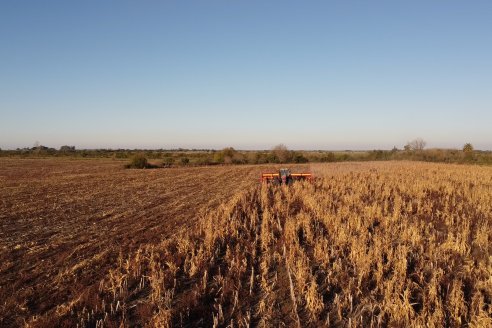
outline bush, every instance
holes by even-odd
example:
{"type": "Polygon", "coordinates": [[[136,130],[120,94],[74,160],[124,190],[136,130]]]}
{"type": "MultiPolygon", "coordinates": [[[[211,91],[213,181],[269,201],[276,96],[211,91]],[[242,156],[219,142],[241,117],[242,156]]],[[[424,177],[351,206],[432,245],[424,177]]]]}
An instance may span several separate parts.
{"type": "Polygon", "coordinates": [[[140,153],[136,154],[131,158],[131,159],[130,163],[126,165],[126,168],[143,169],[151,167],[151,165],[149,164],[147,159],[144,154],[140,153]]]}
{"type": "Polygon", "coordinates": [[[370,160],[387,160],[391,157],[390,156],[391,153],[381,150],[373,150],[367,155],[367,159],[370,160]]]}
{"type": "Polygon", "coordinates": [[[216,163],[224,163],[224,153],[221,151],[217,152],[216,152],[213,157],[213,161],[216,163]]]}
{"type": "Polygon", "coordinates": [[[125,159],[129,157],[129,154],[127,152],[121,151],[115,151],[117,152],[113,153],[115,158],[120,159],[125,159]]]}
{"type": "Polygon", "coordinates": [[[321,157],[321,162],[334,162],[336,161],[335,154],[333,152],[329,152],[325,154],[321,157]]]}
{"type": "Polygon", "coordinates": [[[306,163],[310,161],[303,155],[304,154],[299,153],[295,153],[294,156],[293,161],[296,163],[306,163]]]}
{"type": "Polygon", "coordinates": [[[163,160],[163,166],[168,167],[172,166],[173,162],[174,164],[174,159],[171,157],[165,157],[163,160]]]}
{"type": "Polygon", "coordinates": [[[231,147],[227,147],[218,152],[214,154],[213,161],[213,162],[217,163],[228,164],[239,164],[243,162],[243,158],[242,154],[238,153],[235,149],[231,147]]]}
{"type": "Polygon", "coordinates": [[[209,156],[201,156],[196,159],[196,164],[199,165],[209,165],[214,164],[214,163],[211,157],[209,156]]]}

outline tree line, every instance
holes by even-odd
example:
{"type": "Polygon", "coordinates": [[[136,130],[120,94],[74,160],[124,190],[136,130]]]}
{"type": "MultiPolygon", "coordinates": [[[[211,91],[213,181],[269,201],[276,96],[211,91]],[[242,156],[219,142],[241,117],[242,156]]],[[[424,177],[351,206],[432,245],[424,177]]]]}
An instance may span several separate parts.
{"type": "Polygon", "coordinates": [[[151,161],[155,165],[165,167],[193,165],[261,164],[302,163],[319,162],[367,161],[388,160],[411,160],[435,162],[462,163],[492,164],[492,151],[476,151],[471,143],[465,143],[461,149],[426,149],[427,142],[419,138],[406,143],[401,150],[396,147],[390,150],[354,151],[329,151],[319,150],[307,151],[291,150],[283,144],[276,145],[269,150],[248,151],[242,150],[237,150],[232,147],[227,147],[221,150],[207,149],[155,149],[151,150],[133,149],[78,149],[74,146],[65,145],[57,149],[37,144],[30,148],[21,148],[14,150],[0,150],[0,156],[7,157],[56,157],[79,158],[105,158],[133,160],[139,157],[139,163],[143,163],[142,157],[146,159],[144,166],[149,167],[151,161]]]}

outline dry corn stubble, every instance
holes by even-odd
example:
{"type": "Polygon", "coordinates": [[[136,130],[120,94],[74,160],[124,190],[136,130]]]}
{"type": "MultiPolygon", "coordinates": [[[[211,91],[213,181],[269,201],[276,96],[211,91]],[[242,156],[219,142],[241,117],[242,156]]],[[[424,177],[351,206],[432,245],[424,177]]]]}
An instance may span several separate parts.
{"type": "Polygon", "coordinates": [[[184,232],[121,258],[117,267],[101,281],[100,289],[91,291],[101,303],[90,307],[82,301],[74,303],[70,311],[57,319],[85,326],[132,326],[138,324],[153,326],[293,326],[349,326],[354,327],[407,326],[456,327],[466,325],[481,327],[492,325],[492,168],[434,164],[392,162],[355,164],[313,165],[312,169],[319,178],[314,184],[298,183],[290,187],[261,186],[239,193],[235,198],[206,215],[195,230],[184,232]]]}

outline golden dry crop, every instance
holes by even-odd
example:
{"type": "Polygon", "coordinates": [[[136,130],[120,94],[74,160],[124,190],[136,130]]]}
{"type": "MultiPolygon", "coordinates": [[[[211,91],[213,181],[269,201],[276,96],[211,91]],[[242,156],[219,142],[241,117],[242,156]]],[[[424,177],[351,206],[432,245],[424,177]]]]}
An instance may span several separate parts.
{"type": "MultiPolygon", "coordinates": [[[[492,326],[492,168],[486,167],[399,162],[310,165],[318,179],[312,184],[305,182],[279,187],[257,184],[258,167],[214,168],[220,172],[231,170],[231,180],[220,184],[220,189],[232,184],[228,200],[204,207],[206,214],[189,216],[188,228],[173,232],[172,226],[156,224],[138,229],[138,224],[129,226],[126,235],[130,239],[133,231],[159,230],[149,242],[140,239],[99,266],[90,261],[83,263],[79,270],[93,270],[101,273],[93,283],[80,286],[79,293],[73,293],[36,317],[19,316],[30,326],[75,326],[86,327],[131,326],[188,327],[201,326],[220,327],[325,326],[346,327],[427,326],[431,327],[492,326]]],[[[96,179],[128,192],[127,179],[140,186],[134,190],[152,194],[158,186],[150,175],[164,180],[166,169],[132,173],[120,172],[111,177],[107,172],[96,179]]],[[[125,205],[129,213],[121,216],[128,222],[149,210],[157,217],[177,206],[168,199],[166,206],[155,208],[135,203],[125,205]]],[[[30,305],[21,298],[6,298],[10,302],[0,308],[4,315],[30,305]]],[[[194,188],[191,182],[178,188],[173,197],[179,197],[188,190],[203,190],[204,185],[194,188]]],[[[47,298],[64,281],[48,279],[47,298]]],[[[9,199],[1,208],[13,210],[14,191],[4,191],[9,199]]],[[[122,226],[121,230],[105,231],[105,237],[115,243],[117,231],[126,231],[122,226]]],[[[1,270],[2,283],[9,272],[18,270],[16,266],[1,270]]],[[[112,192],[106,199],[129,199],[112,192]]],[[[24,281],[16,283],[19,288],[32,286],[24,281]]],[[[117,203],[107,208],[118,211],[122,205],[117,203]]],[[[2,216],[2,229],[7,226],[7,216],[2,216]]],[[[25,198],[37,198],[29,191],[25,198]]],[[[82,239],[83,232],[74,236],[82,239]]]]}

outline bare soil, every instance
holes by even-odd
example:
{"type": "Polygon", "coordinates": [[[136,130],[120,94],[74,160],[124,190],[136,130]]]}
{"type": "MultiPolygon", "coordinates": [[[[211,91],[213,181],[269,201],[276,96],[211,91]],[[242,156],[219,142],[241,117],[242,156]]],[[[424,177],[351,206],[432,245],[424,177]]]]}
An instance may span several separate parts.
{"type": "Polygon", "coordinates": [[[75,299],[87,288],[98,283],[102,276],[114,265],[119,254],[131,252],[143,244],[157,242],[184,229],[192,229],[205,211],[225,202],[238,191],[258,184],[260,171],[267,168],[255,166],[234,166],[137,170],[124,169],[121,161],[101,160],[22,159],[0,159],[0,326],[19,326],[33,316],[44,314],[54,310],[58,306],[75,299]]]}

